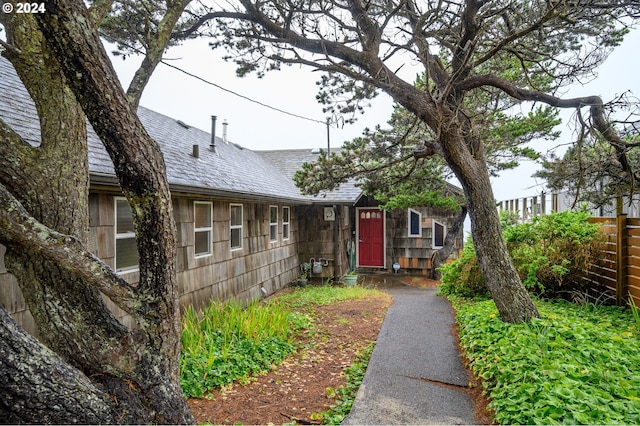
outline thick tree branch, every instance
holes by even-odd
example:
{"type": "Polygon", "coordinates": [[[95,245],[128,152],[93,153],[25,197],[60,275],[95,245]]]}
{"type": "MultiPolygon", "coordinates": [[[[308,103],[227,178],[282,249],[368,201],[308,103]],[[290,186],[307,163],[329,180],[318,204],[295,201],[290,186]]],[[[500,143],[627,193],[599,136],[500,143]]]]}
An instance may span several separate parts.
{"type": "Polygon", "coordinates": [[[510,96],[521,101],[535,101],[542,102],[555,107],[562,108],[571,108],[578,109],[589,106],[592,120],[593,126],[616,150],[618,159],[624,172],[628,175],[631,180],[631,188],[634,188],[634,179],[635,173],[627,155],[627,147],[613,127],[605,118],[604,113],[604,104],[602,100],[599,96],[592,96],[564,99],[542,92],[529,90],[520,88],[505,80],[492,75],[485,75],[470,78],[460,83],[457,87],[460,90],[468,90],[484,86],[490,86],[495,87],[503,91],[510,96]]]}
{"type": "Polygon", "coordinates": [[[594,105],[602,105],[602,99],[597,96],[582,97],[567,99],[563,99],[543,92],[524,89],[520,88],[508,81],[493,75],[481,75],[468,78],[455,85],[456,90],[461,91],[466,91],[486,86],[491,86],[500,89],[508,95],[516,99],[523,101],[535,101],[542,102],[555,107],[562,108],[579,108],[594,105]]]}
{"type": "Polygon", "coordinates": [[[87,424],[106,424],[119,422],[110,398],[81,372],[68,364],[61,358],[15,324],[4,309],[0,308],[0,384],[0,424],[66,424],[70,423],[87,424]]]}
{"type": "Polygon", "coordinates": [[[146,53],[142,63],[136,72],[131,82],[127,91],[127,95],[134,106],[138,107],[143,91],[147,84],[153,72],[162,59],[163,54],[171,36],[173,30],[182,13],[191,0],[182,0],[174,2],[168,2],[167,10],[146,48],[146,53]]]}
{"type": "Polygon", "coordinates": [[[250,15],[242,13],[223,11],[219,11],[215,12],[210,12],[203,15],[197,19],[198,20],[188,28],[184,30],[172,33],[171,39],[186,39],[191,37],[201,29],[205,25],[211,21],[218,18],[223,18],[244,21],[251,21],[252,19],[250,15]]]}
{"type": "Polygon", "coordinates": [[[106,295],[121,308],[132,315],[137,319],[148,312],[149,307],[142,305],[134,287],[112,271],[108,266],[84,247],[75,237],[62,234],[45,226],[34,219],[2,184],[0,184],[0,227],[2,231],[0,242],[8,247],[15,247],[35,253],[57,263],[72,274],[90,284],[106,295]]]}
{"type": "MultiPolygon", "coordinates": [[[[139,290],[148,292],[147,297],[165,299],[159,306],[169,307],[164,303],[175,304],[175,279],[159,279],[170,270],[175,271],[175,225],[163,158],[158,146],[146,132],[135,111],[118,82],[116,74],[96,32],[88,23],[86,10],[81,2],[67,2],[53,0],[46,3],[48,12],[36,17],[41,28],[58,57],[65,58],[60,64],[77,98],[94,129],[102,141],[114,164],[121,188],[131,204],[137,233],[144,235],[154,235],[158,238],[157,247],[139,246],[140,262],[140,277],[139,290]],[[158,227],[165,229],[165,234],[158,234],[158,227]]],[[[175,313],[158,313],[160,322],[175,317],[175,313]]]]}

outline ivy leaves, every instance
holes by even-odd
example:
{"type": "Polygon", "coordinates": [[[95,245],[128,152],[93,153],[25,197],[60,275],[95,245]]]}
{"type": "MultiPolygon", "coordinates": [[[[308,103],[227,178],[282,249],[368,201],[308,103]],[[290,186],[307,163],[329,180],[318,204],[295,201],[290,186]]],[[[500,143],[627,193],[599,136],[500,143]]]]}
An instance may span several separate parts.
{"type": "Polygon", "coordinates": [[[543,319],[535,319],[529,324],[512,325],[502,322],[492,301],[473,303],[458,299],[454,303],[458,312],[457,318],[461,328],[461,342],[475,374],[483,380],[485,389],[491,400],[490,406],[495,412],[495,420],[501,424],[553,424],[560,423],[605,424],[620,423],[637,424],[640,420],[640,330],[633,320],[631,313],[620,308],[589,305],[581,306],[566,302],[536,302],[543,319]]]}

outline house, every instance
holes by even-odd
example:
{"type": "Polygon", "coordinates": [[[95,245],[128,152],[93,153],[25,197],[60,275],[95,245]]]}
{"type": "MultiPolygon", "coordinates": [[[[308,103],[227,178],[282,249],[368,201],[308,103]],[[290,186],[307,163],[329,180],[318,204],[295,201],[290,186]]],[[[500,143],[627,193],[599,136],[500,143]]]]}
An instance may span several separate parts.
{"type": "Polygon", "coordinates": [[[619,212],[625,214],[629,217],[640,217],[640,200],[636,194],[630,201],[629,196],[625,196],[615,199],[611,199],[608,203],[599,206],[592,203],[576,203],[576,195],[567,190],[563,191],[543,192],[532,196],[528,196],[501,201],[497,203],[498,211],[509,211],[515,214],[518,221],[524,223],[529,222],[535,217],[556,212],[561,212],[586,207],[592,216],[597,217],[616,217],[619,212]]]}
{"type": "MultiPolygon", "coordinates": [[[[354,248],[356,267],[388,270],[396,260],[404,269],[425,272],[430,268],[431,255],[442,243],[452,216],[425,207],[393,212],[383,211],[353,183],[342,185],[336,190],[313,197],[302,195],[290,178],[304,161],[314,161],[318,153],[310,150],[300,150],[256,152],[230,142],[224,124],[221,137],[217,135],[216,119],[212,116],[212,134],[140,106],[138,114],[147,131],[158,143],[164,155],[172,197],[178,237],[177,270],[181,305],[200,306],[212,299],[225,300],[232,298],[248,301],[270,294],[296,280],[300,273],[300,264],[309,263],[313,266],[312,275],[322,279],[339,279],[349,271],[350,247],[354,248]]],[[[130,209],[120,191],[110,159],[96,134],[88,128],[90,181],[89,207],[90,219],[90,237],[88,248],[130,283],[138,281],[137,256],[130,209]]],[[[39,123],[33,103],[8,61],[0,57],[0,118],[35,147],[40,141],[39,123]]],[[[5,269],[4,248],[0,245],[0,303],[18,323],[31,332],[35,331],[32,319],[14,277],[5,269]]],[[[126,314],[110,304],[119,319],[129,326],[126,314]]],[[[462,234],[457,244],[462,247],[462,234]]]]}

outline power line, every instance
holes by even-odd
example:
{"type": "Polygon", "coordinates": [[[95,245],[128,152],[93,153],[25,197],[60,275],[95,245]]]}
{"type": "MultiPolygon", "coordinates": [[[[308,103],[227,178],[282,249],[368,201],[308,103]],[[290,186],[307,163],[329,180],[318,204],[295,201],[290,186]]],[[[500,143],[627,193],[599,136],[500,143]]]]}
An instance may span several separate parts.
{"type": "MultiPolygon", "coordinates": [[[[174,65],[168,63],[164,60],[159,61],[166,66],[174,69],[190,77],[194,78],[212,86],[246,100],[252,102],[269,109],[297,118],[328,126],[329,121],[322,121],[292,113],[256,100],[221,86],[204,78],[194,74],[174,65]]],[[[145,56],[143,51],[128,43],[121,41],[117,41],[117,42],[122,44],[138,54],[145,56]]],[[[109,41],[115,44],[116,40],[101,31],[99,31],[100,35],[109,41]]]]}
{"type": "Polygon", "coordinates": [[[226,88],[210,81],[204,78],[189,72],[181,68],[161,60],[160,62],[166,66],[174,69],[200,81],[241,98],[267,108],[284,114],[316,123],[326,125],[327,123],[326,121],[322,121],[286,111],[276,107],[269,105],[246,96],[226,88]]]}

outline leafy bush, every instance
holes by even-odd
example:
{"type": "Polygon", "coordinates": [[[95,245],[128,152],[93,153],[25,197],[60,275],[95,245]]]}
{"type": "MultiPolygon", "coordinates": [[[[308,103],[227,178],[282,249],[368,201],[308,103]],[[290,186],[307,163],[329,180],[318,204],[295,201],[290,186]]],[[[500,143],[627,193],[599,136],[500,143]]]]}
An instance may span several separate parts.
{"type": "MultiPolygon", "coordinates": [[[[589,214],[585,212],[565,211],[535,218],[529,223],[506,226],[502,232],[513,262],[526,288],[546,297],[559,297],[564,292],[570,292],[583,289],[582,277],[589,267],[592,256],[601,240],[600,225],[588,223],[589,214]]],[[[462,256],[458,260],[441,267],[442,277],[441,293],[470,297],[486,293],[483,278],[470,240],[465,245],[462,256]]]]}
{"type": "Polygon", "coordinates": [[[501,210],[499,213],[500,224],[501,230],[506,228],[518,224],[519,216],[518,212],[507,210],[501,210]]]}
{"type": "Polygon", "coordinates": [[[629,310],[617,307],[598,306],[591,304],[580,306],[562,301],[551,302],[535,301],[542,318],[527,324],[508,324],[501,320],[492,300],[475,303],[452,298],[460,327],[460,341],[475,375],[481,379],[498,424],[640,424],[640,329],[629,310]]]}
{"type": "Polygon", "coordinates": [[[600,240],[600,226],[588,222],[589,212],[566,211],[534,218],[531,223],[507,227],[503,234],[513,261],[526,287],[538,291],[546,297],[558,297],[560,293],[582,289],[584,272],[588,270],[593,255],[600,240]]]}
{"type": "Polygon", "coordinates": [[[440,294],[456,295],[461,297],[470,298],[487,295],[488,291],[484,285],[484,281],[476,255],[472,240],[469,238],[465,244],[462,252],[459,258],[452,262],[443,265],[438,269],[442,272],[441,279],[441,284],[438,290],[440,294]]]}

